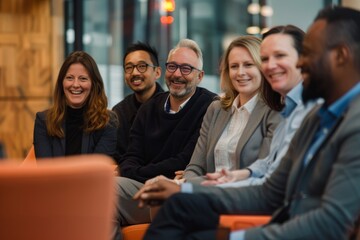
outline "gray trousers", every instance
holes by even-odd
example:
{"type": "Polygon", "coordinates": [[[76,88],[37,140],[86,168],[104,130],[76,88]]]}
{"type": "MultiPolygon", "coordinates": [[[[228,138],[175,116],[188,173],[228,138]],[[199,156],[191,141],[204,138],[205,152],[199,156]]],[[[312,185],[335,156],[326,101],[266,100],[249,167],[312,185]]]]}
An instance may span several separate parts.
{"type": "Polygon", "coordinates": [[[116,177],[116,193],[118,194],[117,199],[118,197],[117,209],[119,225],[122,226],[137,224],[146,223],[150,223],[151,221],[150,212],[150,208],[146,207],[142,208],[138,208],[138,202],[133,200],[133,197],[135,194],[144,184],[129,178],[121,177],[116,177]]]}

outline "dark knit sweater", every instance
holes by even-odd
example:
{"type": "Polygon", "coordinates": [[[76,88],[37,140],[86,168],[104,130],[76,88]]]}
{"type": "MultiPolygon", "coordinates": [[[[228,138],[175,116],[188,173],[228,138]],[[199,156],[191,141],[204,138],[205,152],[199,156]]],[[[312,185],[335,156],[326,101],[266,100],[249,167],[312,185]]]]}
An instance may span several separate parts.
{"type": "MultiPolygon", "coordinates": [[[[115,105],[112,109],[117,115],[119,121],[119,125],[117,135],[117,147],[119,155],[116,160],[119,165],[120,161],[120,157],[125,153],[128,146],[130,131],[130,129],[134,121],[136,115],[142,103],[138,102],[136,98],[134,93],[124,98],[122,101],[115,105]]],[[[156,89],[152,97],[158,93],[163,91],[160,85],[156,82],[156,89]]]]}
{"type": "Polygon", "coordinates": [[[183,170],[189,162],[197,141],[203,117],[209,105],[215,98],[215,94],[203,88],[198,87],[195,93],[182,109],[177,114],[169,114],[164,111],[164,104],[170,92],[160,93],[144,104],[140,108],[133,124],[130,134],[130,143],[127,151],[122,158],[120,168],[122,177],[127,177],[142,182],[161,174],[172,179],[175,175],[174,172],[178,170],[183,170]]]}

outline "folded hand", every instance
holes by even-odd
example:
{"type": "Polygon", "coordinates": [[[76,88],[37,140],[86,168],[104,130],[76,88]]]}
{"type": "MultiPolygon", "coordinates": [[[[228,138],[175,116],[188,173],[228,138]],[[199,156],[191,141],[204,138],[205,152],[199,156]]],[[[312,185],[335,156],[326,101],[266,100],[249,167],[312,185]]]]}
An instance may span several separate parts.
{"type": "Polygon", "coordinates": [[[139,200],[139,205],[137,205],[141,208],[147,205],[152,206],[154,206],[159,205],[169,197],[175,193],[180,192],[180,186],[172,181],[161,179],[160,179],[144,185],[134,196],[133,199],[135,200],[139,200]]]}

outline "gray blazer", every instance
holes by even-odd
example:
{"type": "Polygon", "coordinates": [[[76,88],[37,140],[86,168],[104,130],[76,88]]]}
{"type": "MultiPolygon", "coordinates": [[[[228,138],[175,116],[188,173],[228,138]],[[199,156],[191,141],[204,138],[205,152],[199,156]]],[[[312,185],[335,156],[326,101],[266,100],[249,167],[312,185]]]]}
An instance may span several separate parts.
{"type": "Polygon", "coordinates": [[[319,124],[317,113],[318,108],[314,108],[305,119],[291,142],[289,149],[277,169],[263,185],[247,187],[225,189],[216,187],[205,187],[194,185],[194,192],[211,192],[219,197],[213,196],[217,212],[225,214],[244,213],[272,213],[286,204],[291,206],[289,213],[290,219],[282,224],[275,223],[261,227],[249,229],[245,234],[245,239],[348,239],[348,235],[354,227],[355,221],[360,215],[360,150],[359,146],[360,140],[360,96],[358,96],[351,103],[341,122],[337,124],[334,130],[328,135],[323,144],[307,165],[303,168],[303,159],[319,124]]]}
{"type": "MultiPolygon", "coordinates": [[[[116,156],[117,130],[117,120],[116,116],[113,112],[110,116],[111,116],[110,121],[104,129],[98,130],[94,132],[88,133],[83,133],[82,140],[82,146],[81,153],[85,154],[88,153],[97,153],[104,154],[108,155],[112,157],[116,156]]],[[[36,115],[34,130],[34,137],[33,141],[35,152],[36,157],[39,158],[52,157],[65,156],[65,138],[52,137],[47,134],[46,123],[46,114],[47,110],[42,112],[38,112],[36,115]]]]}
{"type": "MultiPolygon", "coordinates": [[[[239,156],[236,168],[238,169],[248,166],[257,159],[266,157],[269,153],[270,144],[274,131],[281,119],[280,113],[273,111],[259,98],[257,103],[239,140],[236,150],[236,155],[239,156]]],[[[208,108],[203,120],[199,138],[191,159],[190,162],[186,168],[184,177],[188,179],[204,175],[208,172],[214,172],[215,170],[214,149],[223,131],[230,120],[232,114],[231,110],[224,110],[221,106],[219,101],[214,101],[208,108]]]]}

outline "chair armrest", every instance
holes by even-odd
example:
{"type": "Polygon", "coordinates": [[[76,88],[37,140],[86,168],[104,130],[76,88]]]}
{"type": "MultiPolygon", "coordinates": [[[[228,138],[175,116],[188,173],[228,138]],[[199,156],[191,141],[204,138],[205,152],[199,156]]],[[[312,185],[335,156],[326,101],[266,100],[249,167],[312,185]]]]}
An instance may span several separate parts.
{"type": "Polygon", "coordinates": [[[22,166],[32,166],[36,167],[37,166],[35,153],[34,146],[33,144],[29,151],[27,155],[23,161],[21,165],[22,166]]]}
{"type": "Polygon", "coordinates": [[[271,216],[267,215],[221,215],[220,218],[219,223],[220,227],[224,228],[228,228],[232,231],[250,228],[250,227],[254,227],[258,226],[263,225],[269,222],[271,218],[271,216]]]}

